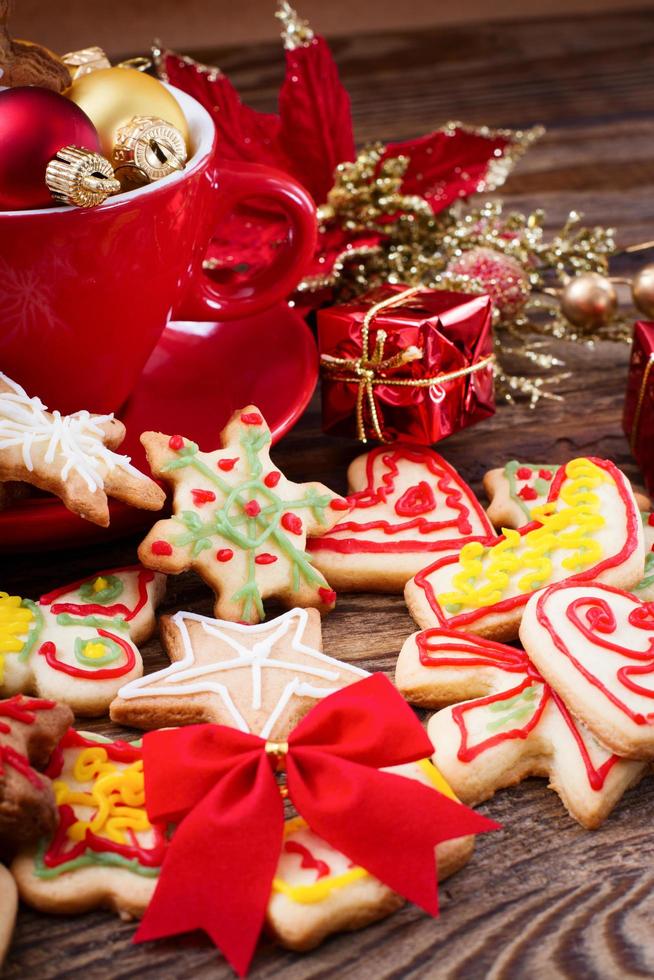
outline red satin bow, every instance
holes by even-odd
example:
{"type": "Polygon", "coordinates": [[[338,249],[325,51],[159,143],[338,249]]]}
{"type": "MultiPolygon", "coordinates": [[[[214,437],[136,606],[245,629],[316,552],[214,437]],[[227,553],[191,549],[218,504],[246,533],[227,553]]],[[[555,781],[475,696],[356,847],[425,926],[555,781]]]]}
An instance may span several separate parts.
{"type": "MultiPolygon", "coordinates": [[[[261,930],[282,845],[284,820],[283,803],[264,739],[223,726],[200,725],[150,733],[143,738],[143,753],[147,810],[151,821],[179,823],[168,850],[154,895],[134,939],[138,942],[203,928],[242,977],[247,970],[261,930]]],[[[444,840],[495,829],[498,825],[419,782],[378,770],[430,757],[434,749],[416,716],[384,675],[375,674],[337,692],[316,705],[289,736],[285,761],[288,793],[298,811],[315,833],[396,891],[434,916],[438,910],[434,846],[444,840]]]]}

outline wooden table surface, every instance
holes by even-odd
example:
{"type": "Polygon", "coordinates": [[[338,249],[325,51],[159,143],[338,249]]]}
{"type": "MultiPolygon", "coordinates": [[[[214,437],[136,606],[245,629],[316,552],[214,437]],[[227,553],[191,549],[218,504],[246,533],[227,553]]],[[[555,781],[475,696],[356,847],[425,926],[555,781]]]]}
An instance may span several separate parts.
{"type": "MultiPolygon", "coordinates": [[[[543,122],[549,132],[521,164],[505,188],[505,199],[521,209],[545,206],[550,227],[560,224],[571,207],[583,211],[590,221],[617,225],[622,243],[654,237],[654,15],[644,12],[358,37],[336,42],[333,49],[352,98],[358,140],[414,137],[450,118],[517,128],[543,122]]],[[[251,973],[253,980],[281,975],[290,980],[327,977],[594,978],[654,976],[654,843],[652,828],[654,782],[651,777],[629,793],[600,830],[588,833],[568,817],[556,795],[539,779],[502,792],[481,809],[503,824],[504,830],[480,839],[471,863],[441,887],[442,916],[434,921],[412,906],[357,934],[335,936],[311,954],[294,955],[263,940],[251,973]]],[[[558,386],[564,402],[543,402],[536,408],[501,406],[494,418],[438,447],[478,492],[483,471],[512,457],[562,462],[578,453],[612,457],[637,483],[640,479],[619,426],[629,350],[608,342],[593,349],[552,344],[574,375],[558,386]]],[[[137,947],[129,945],[134,927],[101,910],[76,918],[44,916],[22,907],[6,968],[6,977],[232,977],[230,969],[208,942],[193,936],[137,947]]],[[[365,667],[392,673],[399,647],[414,627],[401,597],[341,596],[337,610],[324,621],[325,651],[365,667]]],[[[62,582],[135,559],[134,542],[110,542],[104,547],[2,561],[2,588],[36,596],[62,582]]],[[[346,467],[357,446],[321,436],[316,399],[304,417],[273,453],[277,462],[293,479],[319,479],[343,493],[346,467]]],[[[282,54],[275,45],[199,54],[228,71],[247,101],[259,109],[273,109],[282,69],[282,54]]],[[[187,574],[170,581],[165,611],[187,608],[210,613],[209,592],[199,580],[187,574]]],[[[167,662],[156,639],[145,648],[146,671],[167,662]]],[[[105,720],[90,727],[108,734],[126,734],[105,720]]],[[[633,258],[615,265],[622,273],[639,267],[633,258]]]]}

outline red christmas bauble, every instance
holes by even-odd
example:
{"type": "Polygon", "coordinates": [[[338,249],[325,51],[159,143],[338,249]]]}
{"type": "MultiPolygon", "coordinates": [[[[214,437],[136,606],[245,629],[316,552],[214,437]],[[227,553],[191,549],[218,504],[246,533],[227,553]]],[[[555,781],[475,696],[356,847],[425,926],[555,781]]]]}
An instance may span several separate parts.
{"type": "Polygon", "coordinates": [[[55,206],[45,182],[46,165],[62,147],[71,145],[99,152],[100,144],[97,132],[89,118],[77,105],[58,93],[47,89],[29,86],[6,89],[0,92],[0,210],[19,210],[55,206]]]}
{"type": "Polygon", "coordinates": [[[502,316],[506,317],[516,314],[524,305],[529,295],[530,289],[528,275],[517,260],[493,249],[481,246],[476,246],[450,262],[446,270],[454,274],[476,280],[490,297],[502,316]]]}

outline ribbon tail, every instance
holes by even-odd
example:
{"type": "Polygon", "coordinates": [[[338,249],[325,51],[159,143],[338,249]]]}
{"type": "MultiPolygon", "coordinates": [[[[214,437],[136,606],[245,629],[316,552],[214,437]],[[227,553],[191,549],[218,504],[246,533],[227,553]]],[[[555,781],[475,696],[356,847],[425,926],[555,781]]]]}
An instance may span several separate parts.
{"type": "Polygon", "coordinates": [[[434,848],[443,841],[497,829],[498,825],[460,803],[412,779],[357,764],[307,748],[294,748],[287,770],[289,792],[297,809],[314,832],[391,888],[432,915],[438,912],[437,876],[434,848]],[[357,815],[344,821],[343,813],[357,815]]]}
{"type": "Polygon", "coordinates": [[[282,842],[284,821],[283,804],[268,759],[262,753],[230,771],[184,818],[175,832],[166,854],[157,887],[133,942],[140,942],[200,929],[205,931],[225,956],[239,976],[246,975],[262,928],[282,842]]]}

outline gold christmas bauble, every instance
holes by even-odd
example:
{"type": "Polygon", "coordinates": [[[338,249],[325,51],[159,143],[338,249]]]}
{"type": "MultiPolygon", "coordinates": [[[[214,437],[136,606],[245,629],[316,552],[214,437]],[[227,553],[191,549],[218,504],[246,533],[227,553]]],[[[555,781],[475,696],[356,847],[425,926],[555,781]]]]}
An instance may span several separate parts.
{"type": "Polygon", "coordinates": [[[632,286],[633,301],[638,310],[646,316],[649,320],[654,320],[654,264],[649,264],[642,268],[633,279],[632,286]]]}
{"type": "Polygon", "coordinates": [[[617,295],[614,287],[608,278],[598,273],[588,272],[572,278],[564,287],[561,298],[561,311],[568,321],[575,326],[588,330],[606,325],[614,315],[617,305],[617,295]]]}
{"type": "Polygon", "coordinates": [[[157,79],[133,68],[121,67],[112,67],[91,72],[75,79],[64,94],[79,106],[89,116],[99,134],[103,154],[111,160],[117,132],[136,116],[154,116],[174,126],[183,136],[187,149],[190,153],[189,133],[186,118],[180,106],[172,94],[157,79]]]}

